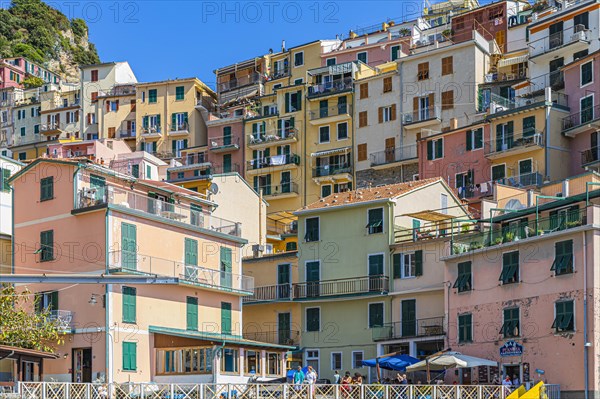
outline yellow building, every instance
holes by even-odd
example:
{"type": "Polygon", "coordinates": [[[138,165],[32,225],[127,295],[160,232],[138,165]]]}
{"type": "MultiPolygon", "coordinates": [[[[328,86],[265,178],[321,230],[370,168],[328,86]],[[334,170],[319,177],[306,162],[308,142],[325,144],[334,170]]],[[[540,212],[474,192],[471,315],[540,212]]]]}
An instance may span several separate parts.
{"type": "Polygon", "coordinates": [[[209,87],[196,78],[188,78],[138,84],[136,96],[136,125],[141,133],[135,136],[139,148],[167,159],[182,157],[181,151],[189,147],[195,147],[207,144],[207,131],[205,122],[208,110],[215,103],[216,95],[209,87]]]}
{"type": "Polygon", "coordinates": [[[111,139],[118,138],[124,140],[134,152],[136,149],[136,135],[137,131],[136,116],[136,87],[132,84],[114,86],[110,91],[98,93],[96,105],[96,111],[98,126],[98,130],[101,134],[101,137],[106,137],[111,139]]]}

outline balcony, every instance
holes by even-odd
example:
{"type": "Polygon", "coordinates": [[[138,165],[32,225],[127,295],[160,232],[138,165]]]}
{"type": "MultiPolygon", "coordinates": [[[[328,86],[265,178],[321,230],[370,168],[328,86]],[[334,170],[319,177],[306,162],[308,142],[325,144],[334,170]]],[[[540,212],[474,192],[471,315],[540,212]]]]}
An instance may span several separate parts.
{"type": "Polygon", "coordinates": [[[499,138],[492,140],[485,141],[485,154],[487,158],[494,159],[506,156],[519,154],[534,150],[542,149],[545,143],[543,134],[540,130],[530,129],[523,132],[511,133],[507,133],[503,138],[499,138]]]}
{"type": "Polygon", "coordinates": [[[598,164],[600,160],[600,146],[595,146],[597,147],[592,147],[581,152],[581,165],[583,168],[592,166],[593,165],[598,164]]]}
{"type": "MultiPolygon", "coordinates": [[[[527,89],[525,93],[518,91],[518,94],[524,97],[530,97],[536,94],[541,94],[540,98],[536,101],[543,101],[543,93],[546,87],[549,87],[553,90],[560,90],[565,87],[564,76],[564,72],[561,70],[556,71],[530,78],[529,81],[530,85],[527,89]]],[[[561,101],[559,105],[567,106],[567,103],[561,101]]],[[[553,102],[555,102],[555,98],[553,98],[553,102]]]]}
{"type": "Polygon", "coordinates": [[[536,58],[536,62],[546,58],[550,59],[555,51],[569,47],[568,50],[571,53],[579,51],[588,47],[591,40],[591,31],[583,25],[577,25],[573,27],[547,36],[538,40],[534,41],[529,44],[530,52],[530,59],[536,58]]]}
{"type": "Polygon", "coordinates": [[[233,137],[229,134],[228,136],[212,137],[208,139],[209,145],[209,150],[218,153],[228,152],[237,150],[240,148],[239,141],[240,137],[233,137]]]}
{"type": "Polygon", "coordinates": [[[343,174],[352,174],[352,166],[349,162],[347,163],[333,164],[325,165],[313,168],[312,173],[313,178],[325,177],[338,175],[343,174]]]}
{"type": "Polygon", "coordinates": [[[278,116],[279,115],[279,111],[276,106],[261,109],[260,108],[251,110],[246,113],[246,115],[244,115],[244,119],[249,120],[278,116]]]}
{"type": "Polygon", "coordinates": [[[134,129],[123,129],[119,130],[119,138],[125,139],[129,139],[136,138],[136,130],[134,129]]]}
{"type": "Polygon", "coordinates": [[[299,187],[297,183],[293,182],[281,182],[280,185],[259,186],[257,190],[262,190],[265,197],[267,199],[296,197],[299,193],[299,187]]]}
{"type": "Polygon", "coordinates": [[[411,112],[406,113],[402,115],[403,121],[404,126],[408,128],[413,129],[425,128],[431,126],[438,125],[441,121],[441,107],[437,106],[425,108],[411,112]]]}
{"type": "Polygon", "coordinates": [[[332,280],[325,280],[310,282],[305,282],[293,284],[293,292],[294,300],[319,300],[322,298],[339,297],[361,295],[376,295],[387,294],[389,290],[389,277],[381,275],[375,276],[367,276],[352,278],[347,278],[332,280]]]}
{"type": "Polygon", "coordinates": [[[513,112],[524,107],[537,106],[542,106],[551,101],[552,105],[563,109],[568,110],[568,99],[567,95],[553,91],[550,98],[546,99],[545,94],[545,86],[538,90],[538,84],[549,84],[551,88],[554,84],[548,80],[552,76],[557,79],[563,75],[555,74],[555,75],[545,75],[538,77],[536,83],[530,83],[526,90],[519,90],[519,96],[509,99],[492,93],[488,102],[483,102],[481,111],[488,111],[489,115],[498,114],[505,114],[513,112]]]}
{"type": "Polygon", "coordinates": [[[222,93],[255,84],[262,83],[263,80],[261,74],[254,72],[245,76],[239,77],[223,82],[218,83],[217,87],[219,93],[222,93]]]}
{"type": "Polygon", "coordinates": [[[267,331],[249,332],[250,331],[243,332],[243,338],[255,341],[264,342],[272,344],[295,346],[300,346],[300,332],[293,330],[284,330],[280,331],[276,330],[271,331],[267,331]]]}
{"type": "Polygon", "coordinates": [[[109,252],[108,257],[108,262],[109,272],[114,273],[140,273],[161,276],[178,277],[180,284],[192,285],[213,290],[251,294],[254,289],[254,281],[253,277],[222,271],[200,266],[192,265],[187,265],[182,262],[174,260],[155,257],[144,254],[140,254],[135,251],[117,250],[109,252]]]}
{"type": "Polygon", "coordinates": [[[354,80],[351,78],[342,78],[344,79],[333,80],[325,83],[310,85],[309,84],[308,89],[307,98],[313,98],[337,94],[339,93],[351,91],[353,90],[353,86],[354,80]]]}
{"type": "Polygon", "coordinates": [[[196,210],[185,204],[170,203],[149,197],[143,194],[136,193],[131,190],[113,186],[92,188],[83,188],[78,190],[73,214],[79,214],[107,207],[125,211],[135,212],[141,215],[155,218],[160,221],[180,223],[188,227],[199,228],[237,237],[241,237],[241,223],[219,218],[207,213],[196,210]]]}
{"type": "Polygon", "coordinates": [[[563,118],[562,123],[563,134],[570,137],[573,137],[580,133],[591,129],[595,130],[600,129],[600,105],[596,105],[585,109],[580,112],[571,114],[568,116],[563,118]]]}
{"type": "Polygon", "coordinates": [[[141,137],[144,139],[149,139],[162,138],[161,127],[160,125],[152,125],[147,127],[143,127],[141,131],[141,137]]]}
{"type": "Polygon", "coordinates": [[[451,239],[450,256],[465,253],[483,248],[492,247],[512,242],[524,240],[532,237],[541,236],[570,229],[587,224],[587,208],[577,210],[571,210],[554,216],[528,220],[526,223],[519,222],[517,226],[496,227],[491,230],[480,232],[482,231],[470,230],[467,232],[456,235],[451,239]]]}
{"type": "Polygon", "coordinates": [[[497,180],[497,183],[514,187],[520,188],[532,186],[540,186],[543,182],[543,177],[541,173],[534,171],[535,172],[521,174],[497,180]]]}
{"type": "Polygon", "coordinates": [[[317,110],[313,110],[309,112],[309,118],[312,125],[332,123],[342,121],[347,119],[351,117],[352,111],[352,106],[347,104],[340,104],[338,105],[320,108],[317,110]]]}
{"type": "Polygon", "coordinates": [[[445,335],[447,331],[444,315],[438,317],[410,320],[390,323],[386,323],[380,327],[374,327],[372,330],[372,340],[377,341],[406,338],[441,336],[445,335]]]}
{"type": "Polygon", "coordinates": [[[293,284],[279,284],[277,285],[255,287],[252,295],[244,298],[243,299],[244,304],[251,303],[265,302],[278,301],[289,301],[294,299],[293,294],[293,284]]]}
{"type": "Polygon", "coordinates": [[[267,230],[269,234],[284,235],[297,235],[298,229],[297,220],[288,223],[284,223],[280,221],[271,219],[269,215],[267,218],[267,230]]]}
{"type": "Polygon", "coordinates": [[[169,124],[169,129],[168,133],[169,137],[184,137],[188,135],[189,133],[189,124],[186,122],[181,122],[183,123],[169,124]]]}
{"type": "Polygon", "coordinates": [[[269,80],[273,80],[280,79],[286,77],[290,75],[291,68],[289,66],[285,66],[281,68],[274,68],[272,73],[269,76],[269,80]]]}
{"type": "Polygon", "coordinates": [[[271,130],[264,132],[255,133],[248,136],[248,147],[255,148],[268,147],[269,145],[277,143],[279,145],[297,142],[299,138],[299,130],[294,127],[289,127],[283,129],[271,130]]]}
{"type": "Polygon", "coordinates": [[[246,170],[249,171],[262,169],[266,168],[270,168],[275,169],[279,166],[292,165],[290,164],[299,165],[300,163],[300,156],[292,153],[293,154],[284,154],[265,157],[259,159],[255,159],[247,161],[247,165],[246,170]]]}
{"type": "Polygon", "coordinates": [[[64,126],[59,123],[52,123],[48,124],[42,124],[40,127],[40,133],[44,135],[58,135],[62,133],[64,129],[64,126]]]}
{"type": "Polygon", "coordinates": [[[417,145],[415,144],[406,146],[386,149],[387,150],[371,153],[370,156],[370,163],[371,167],[374,167],[393,163],[416,160],[417,158],[417,145]]]}
{"type": "Polygon", "coordinates": [[[70,332],[74,329],[73,318],[74,313],[68,310],[51,310],[49,316],[49,320],[55,324],[60,332],[70,332]]]}

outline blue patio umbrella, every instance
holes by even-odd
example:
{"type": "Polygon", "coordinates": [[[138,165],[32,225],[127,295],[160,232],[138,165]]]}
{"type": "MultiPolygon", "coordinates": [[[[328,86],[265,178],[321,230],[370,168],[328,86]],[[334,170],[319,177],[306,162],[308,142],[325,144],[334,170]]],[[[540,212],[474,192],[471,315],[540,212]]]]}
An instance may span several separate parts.
{"type": "MultiPolygon", "coordinates": [[[[288,380],[293,380],[294,373],[295,373],[297,369],[291,369],[287,372],[286,376],[288,380]]],[[[301,369],[305,376],[306,376],[308,372],[308,367],[305,367],[301,369]]]]}
{"type": "Polygon", "coordinates": [[[405,354],[394,354],[396,355],[385,357],[381,357],[378,359],[373,359],[361,361],[363,366],[372,367],[376,367],[378,362],[380,368],[391,370],[401,371],[405,371],[407,366],[409,366],[415,363],[419,362],[419,359],[413,357],[405,354]]]}

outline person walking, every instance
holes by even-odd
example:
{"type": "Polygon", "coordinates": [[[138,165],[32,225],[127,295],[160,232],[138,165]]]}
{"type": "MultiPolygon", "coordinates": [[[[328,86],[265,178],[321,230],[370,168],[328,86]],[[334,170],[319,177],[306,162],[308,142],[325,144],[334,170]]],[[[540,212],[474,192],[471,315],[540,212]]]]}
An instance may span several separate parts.
{"type": "Polygon", "coordinates": [[[334,384],[340,384],[341,380],[341,376],[339,374],[337,370],[335,370],[334,375],[334,384]]]}
{"type": "Polygon", "coordinates": [[[309,385],[310,392],[314,397],[315,388],[315,384],[318,376],[316,372],[313,368],[312,366],[308,366],[308,369],[306,377],[306,381],[309,385]]]}
{"type": "Polygon", "coordinates": [[[302,370],[301,366],[298,366],[296,371],[294,372],[293,377],[294,388],[298,393],[301,389],[301,386],[305,380],[305,376],[302,370]]]}
{"type": "Polygon", "coordinates": [[[341,381],[342,386],[341,387],[342,395],[344,398],[348,398],[352,389],[352,379],[351,375],[349,371],[346,371],[344,376],[341,381]]]}

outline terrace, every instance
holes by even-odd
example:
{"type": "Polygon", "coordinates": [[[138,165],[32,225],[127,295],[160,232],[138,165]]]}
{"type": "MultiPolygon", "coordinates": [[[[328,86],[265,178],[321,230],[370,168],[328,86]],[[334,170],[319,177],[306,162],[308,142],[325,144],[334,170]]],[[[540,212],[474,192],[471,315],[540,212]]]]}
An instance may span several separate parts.
{"type": "Polygon", "coordinates": [[[386,323],[382,326],[374,327],[372,330],[372,337],[374,341],[379,341],[395,339],[420,337],[443,336],[448,331],[444,315],[438,317],[409,320],[405,320],[400,322],[386,323]]]}
{"type": "Polygon", "coordinates": [[[312,124],[321,123],[331,123],[343,120],[349,118],[352,113],[352,106],[347,104],[339,104],[334,106],[324,107],[314,110],[309,111],[309,118],[312,124]]]}
{"type": "Polygon", "coordinates": [[[215,153],[226,152],[237,150],[240,148],[240,137],[234,137],[231,135],[227,135],[225,136],[216,137],[212,137],[208,138],[209,150],[215,152],[215,153]]]}
{"type": "Polygon", "coordinates": [[[265,147],[275,143],[280,144],[278,145],[296,142],[299,138],[299,129],[293,126],[289,126],[278,129],[258,132],[248,135],[248,139],[247,143],[250,148],[256,148],[265,147]]]}
{"type": "Polygon", "coordinates": [[[408,128],[424,128],[429,126],[438,124],[441,120],[441,106],[434,106],[420,109],[405,113],[402,116],[404,125],[408,128]]]}
{"type": "Polygon", "coordinates": [[[537,40],[532,41],[529,45],[530,49],[530,58],[533,59],[535,58],[537,63],[541,59],[549,58],[553,56],[555,51],[569,47],[569,52],[576,52],[587,48],[591,40],[591,31],[583,25],[577,25],[559,32],[553,33],[537,40]]]}
{"type": "Polygon", "coordinates": [[[271,330],[267,331],[253,332],[248,331],[243,333],[243,337],[250,340],[275,344],[283,345],[300,346],[300,331],[294,330],[284,330],[280,331],[276,330],[271,330]]]}
{"type": "Polygon", "coordinates": [[[590,167],[599,163],[600,159],[600,146],[595,146],[584,150],[581,154],[581,163],[582,167],[590,167]]]}
{"type": "Polygon", "coordinates": [[[541,131],[534,129],[528,129],[521,132],[506,132],[506,134],[493,140],[489,140],[485,142],[485,154],[487,158],[493,159],[507,155],[514,155],[543,148],[545,144],[543,133],[541,131]]]}
{"type": "Polygon", "coordinates": [[[279,166],[292,165],[300,165],[300,156],[291,152],[290,154],[284,154],[269,156],[264,157],[247,161],[247,165],[246,170],[248,171],[261,169],[268,168],[274,168],[279,166]]]}
{"type": "Polygon", "coordinates": [[[417,160],[417,147],[416,143],[411,145],[404,146],[402,147],[390,148],[383,151],[375,152],[370,154],[370,163],[371,167],[374,167],[387,164],[406,161],[413,160],[417,160]]]}
{"type": "Polygon", "coordinates": [[[564,134],[570,137],[573,137],[578,134],[589,129],[600,129],[600,105],[596,105],[584,109],[580,112],[570,114],[562,119],[562,129],[564,134]]]}

